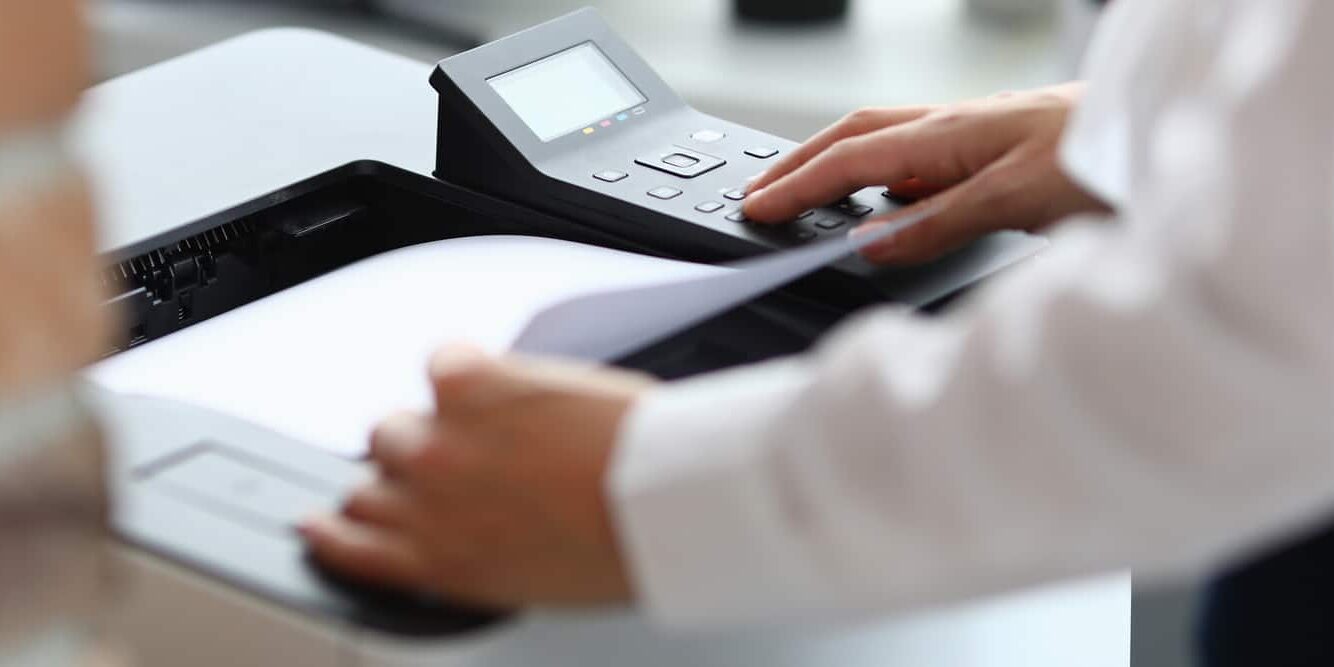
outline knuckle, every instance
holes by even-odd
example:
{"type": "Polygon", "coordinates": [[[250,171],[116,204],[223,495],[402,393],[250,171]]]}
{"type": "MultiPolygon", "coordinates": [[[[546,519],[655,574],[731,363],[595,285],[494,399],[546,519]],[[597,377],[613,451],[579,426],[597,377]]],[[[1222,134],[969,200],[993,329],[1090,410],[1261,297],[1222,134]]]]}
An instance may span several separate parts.
{"type": "Polygon", "coordinates": [[[840,139],[832,145],[826,152],[824,158],[829,162],[835,164],[844,164],[852,157],[856,150],[857,141],[860,139],[856,137],[840,139]]]}
{"type": "Polygon", "coordinates": [[[419,435],[422,431],[420,424],[421,416],[408,412],[400,412],[386,419],[375,426],[371,435],[371,453],[374,458],[410,461],[422,448],[423,441],[419,435]]]}
{"type": "Polygon", "coordinates": [[[872,107],[863,107],[854,110],[843,117],[839,124],[852,129],[864,128],[874,124],[876,120],[880,115],[880,111],[872,107]]]}
{"type": "Polygon", "coordinates": [[[372,510],[378,503],[379,495],[375,487],[369,485],[365,485],[355,489],[346,499],[344,505],[344,512],[354,516],[363,515],[372,510]]]}
{"type": "Polygon", "coordinates": [[[971,115],[970,111],[966,108],[960,105],[952,105],[941,109],[931,114],[929,118],[930,122],[938,127],[947,128],[953,128],[965,123],[971,115]]]}

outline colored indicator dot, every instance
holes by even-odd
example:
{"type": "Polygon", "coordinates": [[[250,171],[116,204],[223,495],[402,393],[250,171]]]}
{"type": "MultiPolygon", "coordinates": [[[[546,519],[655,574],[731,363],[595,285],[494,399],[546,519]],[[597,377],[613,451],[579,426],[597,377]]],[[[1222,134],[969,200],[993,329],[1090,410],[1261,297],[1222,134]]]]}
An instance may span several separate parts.
{"type": "Polygon", "coordinates": [[[586,135],[590,135],[594,133],[595,129],[592,127],[585,127],[582,132],[586,135]]]}
{"type": "Polygon", "coordinates": [[[612,120],[604,120],[600,122],[601,127],[608,127],[612,124],[612,120]]]}
{"type": "Polygon", "coordinates": [[[616,120],[618,121],[622,121],[627,120],[628,116],[628,115],[624,113],[621,113],[616,116],[616,120]]]}

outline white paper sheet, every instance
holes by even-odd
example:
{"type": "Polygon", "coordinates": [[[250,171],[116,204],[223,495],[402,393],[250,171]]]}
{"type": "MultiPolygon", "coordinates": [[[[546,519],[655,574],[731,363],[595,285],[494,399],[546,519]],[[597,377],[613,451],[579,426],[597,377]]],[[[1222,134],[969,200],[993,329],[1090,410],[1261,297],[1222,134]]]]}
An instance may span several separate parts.
{"type": "Polygon", "coordinates": [[[852,234],[795,250],[771,254],[726,265],[729,270],[644,285],[612,287],[571,297],[537,312],[513,345],[514,350],[528,353],[558,355],[603,361],[617,358],[763,294],[852,253],[903,228],[935,214],[932,209],[862,233],[852,234]]]}
{"type": "Polygon", "coordinates": [[[429,408],[431,398],[425,370],[430,353],[442,343],[468,341],[496,353],[510,349],[604,360],[625,354],[818,268],[916,219],[867,233],[723,267],[671,261],[556,240],[507,236],[472,237],[421,244],[369,258],[93,365],[86,373],[93,382],[117,392],[172,398],[231,414],[349,458],[364,454],[373,424],[396,410],[429,408]]]}
{"type": "Polygon", "coordinates": [[[535,311],[566,297],[610,285],[631,285],[718,273],[720,268],[652,258],[561,241],[526,237],[496,236],[455,239],[410,247],[369,258],[95,364],[86,373],[93,382],[114,391],[176,399],[231,414],[350,458],[364,454],[372,425],[397,409],[426,409],[431,403],[425,368],[431,352],[443,343],[467,340],[495,353],[506,350],[535,311]]]}

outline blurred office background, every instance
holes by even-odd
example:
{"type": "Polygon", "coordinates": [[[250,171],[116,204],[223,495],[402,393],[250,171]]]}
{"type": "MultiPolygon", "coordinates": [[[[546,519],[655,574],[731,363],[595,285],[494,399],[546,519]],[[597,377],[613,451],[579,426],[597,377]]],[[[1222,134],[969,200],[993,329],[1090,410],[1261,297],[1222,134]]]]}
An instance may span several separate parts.
{"type": "Polygon", "coordinates": [[[756,21],[739,17],[735,0],[94,0],[92,17],[98,38],[104,77],[114,76],[243,32],[270,26],[301,24],[337,33],[429,62],[585,5],[595,5],[671,84],[700,109],[795,139],[803,138],[855,107],[946,101],[1066,80],[1072,73],[1090,0],[749,0],[760,12],[847,5],[843,14],[830,20],[756,21]]]}
{"type": "MultiPolygon", "coordinates": [[[[275,26],[304,26],[332,32],[429,63],[584,5],[596,5],[619,32],[690,102],[705,111],[795,139],[804,138],[852,109],[863,106],[944,102],[1069,80],[1075,72],[1095,11],[1096,0],[90,0],[102,79],[113,77],[245,32],[275,26]],[[783,6],[846,5],[845,11],[829,20],[750,20],[739,15],[739,3],[782,13],[783,6]]],[[[1193,600],[1189,588],[1175,591],[1136,591],[1134,626],[1134,667],[1187,665],[1185,649],[1193,600]]]]}

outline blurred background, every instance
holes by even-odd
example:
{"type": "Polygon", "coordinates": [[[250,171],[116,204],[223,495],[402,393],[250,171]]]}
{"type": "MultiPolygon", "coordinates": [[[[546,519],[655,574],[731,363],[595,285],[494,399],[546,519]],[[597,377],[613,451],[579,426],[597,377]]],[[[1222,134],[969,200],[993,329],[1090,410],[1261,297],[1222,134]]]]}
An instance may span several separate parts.
{"type": "Polygon", "coordinates": [[[682,94],[701,110],[794,139],[801,139],[859,106],[949,101],[1067,80],[1074,73],[1095,0],[97,0],[91,6],[102,78],[118,75],[247,31],[273,26],[307,26],[336,33],[425,61],[434,61],[585,5],[596,5],[618,31],[682,94]]]}

